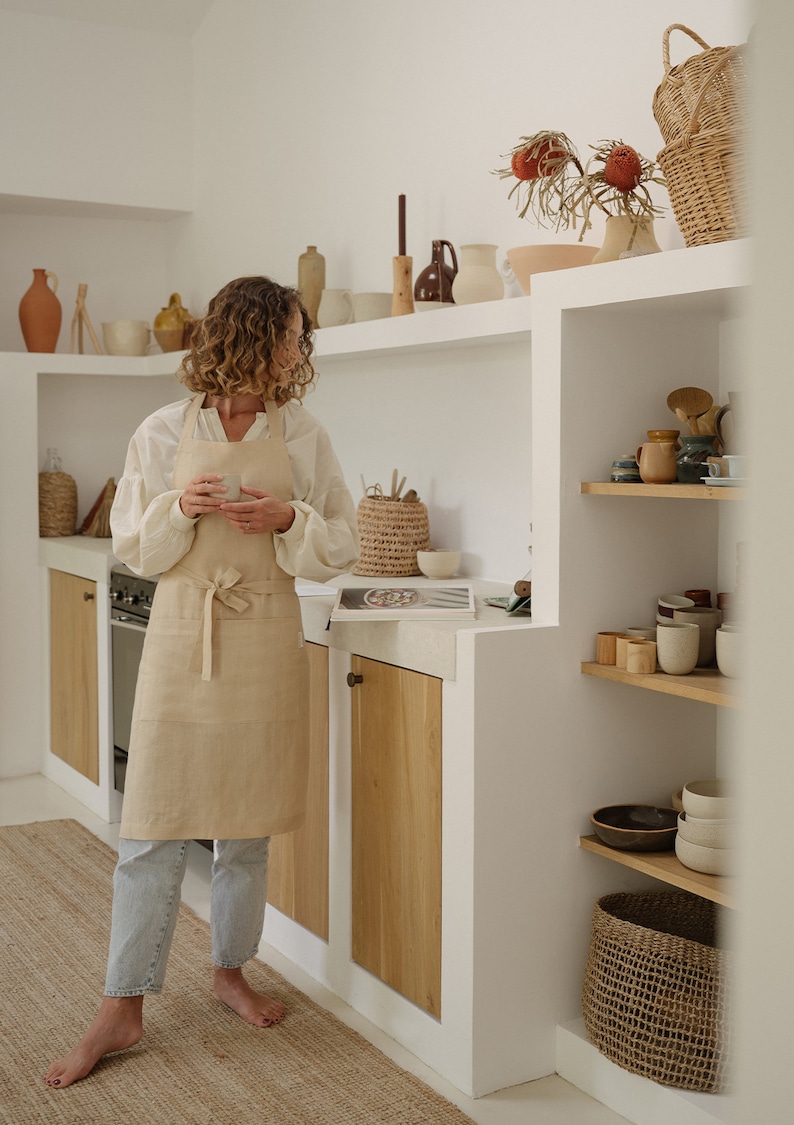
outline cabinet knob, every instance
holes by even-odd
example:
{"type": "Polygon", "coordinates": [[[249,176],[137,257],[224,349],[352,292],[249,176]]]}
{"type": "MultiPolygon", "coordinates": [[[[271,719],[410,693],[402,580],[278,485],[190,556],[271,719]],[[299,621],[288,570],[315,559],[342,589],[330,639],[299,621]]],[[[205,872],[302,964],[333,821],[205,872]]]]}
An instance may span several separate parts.
{"type": "Polygon", "coordinates": [[[349,687],[353,688],[355,685],[363,682],[363,675],[357,674],[350,672],[347,676],[347,683],[349,687]]]}
{"type": "Polygon", "coordinates": [[[93,593],[85,592],[83,594],[83,598],[86,602],[94,599],[95,595],[93,593]]]}

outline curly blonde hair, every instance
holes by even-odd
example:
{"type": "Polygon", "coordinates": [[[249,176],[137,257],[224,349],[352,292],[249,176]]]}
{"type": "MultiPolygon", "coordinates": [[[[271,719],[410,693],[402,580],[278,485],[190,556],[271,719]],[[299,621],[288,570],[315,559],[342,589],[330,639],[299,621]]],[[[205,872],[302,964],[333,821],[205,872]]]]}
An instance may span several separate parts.
{"type": "Polygon", "coordinates": [[[317,375],[311,361],[313,349],[311,322],[297,289],[283,286],[264,276],[241,277],[228,283],[210,300],[206,315],[197,322],[191,334],[187,352],[177,373],[179,380],[192,391],[224,397],[254,394],[280,402],[302,398],[317,375]],[[277,357],[278,350],[287,346],[289,325],[296,312],[302,314],[303,328],[298,344],[302,360],[286,381],[277,357]]]}

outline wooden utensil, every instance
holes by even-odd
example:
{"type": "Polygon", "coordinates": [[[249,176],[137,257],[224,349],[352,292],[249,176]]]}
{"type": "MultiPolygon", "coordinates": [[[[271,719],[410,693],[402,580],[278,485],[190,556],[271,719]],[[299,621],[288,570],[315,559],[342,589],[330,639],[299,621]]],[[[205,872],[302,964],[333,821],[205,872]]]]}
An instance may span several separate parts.
{"type": "Polygon", "coordinates": [[[668,395],[667,402],[669,409],[681,417],[680,411],[687,417],[691,434],[698,434],[697,418],[708,412],[713,404],[713,399],[710,393],[700,388],[692,387],[683,387],[675,390],[668,395]]]}

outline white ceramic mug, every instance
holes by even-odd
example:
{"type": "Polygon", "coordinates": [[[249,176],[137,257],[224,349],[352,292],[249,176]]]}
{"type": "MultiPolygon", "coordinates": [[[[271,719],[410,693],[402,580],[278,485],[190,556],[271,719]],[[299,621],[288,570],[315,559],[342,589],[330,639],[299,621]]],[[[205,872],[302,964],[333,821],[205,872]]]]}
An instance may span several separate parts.
{"type": "Polygon", "coordinates": [[[691,673],[697,665],[699,646],[699,627],[695,624],[669,621],[658,625],[656,643],[658,664],[662,671],[671,675],[685,675],[691,673]]]}
{"type": "Polygon", "coordinates": [[[226,491],[211,492],[210,495],[225,501],[233,503],[239,502],[241,498],[241,476],[238,474],[223,474],[222,481],[213,482],[219,486],[224,486],[226,491]]]}
{"type": "Polygon", "coordinates": [[[318,325],[322,328],[331,327],[351,323],[354,317],[353,295],[349,289],[323,289],[318,310],[318,325]]]}
{"type": "Polygon", "coordinates": [[[722,625],[715,633],[717,666],[722,674],[730,678],[738,678],[742,675],[744,638],[742,632],[736,625],[722,625]]]}
{"type": "Polygon", "coordinates": [[[111,322],[102,322],[103,340],[107,354],[114,355],[141,356],[147,354],[150,338],[150,329],[147,322],[138,320],[119,320],[111,322]]]}
{"type": "Polygon", "coordinates": [[[354,322],[360,322],[390,317],[393,297],[391,292],[366,292],[354,294],[352,298],[354,311],[354,322]]]}
{"type": "Polygon", "coordinates": [[[745,478],[747,472],[746,463],[747,459],[745,455],[730,454],[726,454],[716,461],[709,462],[709,476],[716,478],[722,477],[741,478],[745,478]]]}

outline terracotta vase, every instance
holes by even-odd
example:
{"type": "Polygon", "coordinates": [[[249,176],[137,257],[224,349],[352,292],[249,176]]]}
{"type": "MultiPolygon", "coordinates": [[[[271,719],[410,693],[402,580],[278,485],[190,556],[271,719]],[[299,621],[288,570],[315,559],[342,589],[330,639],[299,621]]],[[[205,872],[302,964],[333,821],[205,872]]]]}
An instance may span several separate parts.
{"type": "Polygon", "coordinates": [[[58,280],[55,274],[44,269],[33,269],[33,282],[20,301],[19,310],[19,320],[26,347],[29,352],[39,352],[54,353],[57,343],[61,325],[62,315],[61,305],[56,295],[58,280]],[[52,289],[48,284],[48,279],[52,279],[52,289]]]}
{"type": "Polygon", "coordinates": [[[592,260],[592,264],[616,260],[623,256],[636,256],[661,252],[661,248],[656,241],[652,219],[642,219],[627,214],[607,217],[604,242],[592,260]]]}
{"type": "Polygon", "coordinates": [[[496,254],[497,246],[489,244],[469,244],[460,247],[461,263],[452,285],[452,296],[456,305],[503,299],[504,295],[504,283],[496,264],[496,254]]]}

